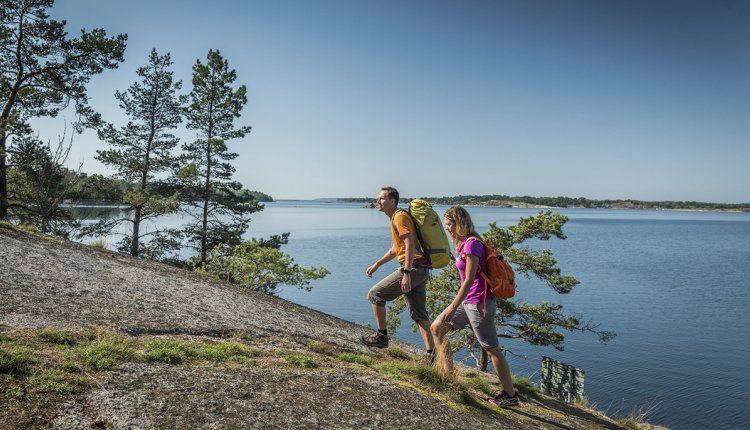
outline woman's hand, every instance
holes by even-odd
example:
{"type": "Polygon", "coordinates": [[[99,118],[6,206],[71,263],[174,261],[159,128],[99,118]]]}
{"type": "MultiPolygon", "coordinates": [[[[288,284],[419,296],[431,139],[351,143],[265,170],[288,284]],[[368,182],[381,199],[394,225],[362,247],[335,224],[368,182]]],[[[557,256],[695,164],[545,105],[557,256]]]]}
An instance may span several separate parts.
{"type": "Polygon", "coordinates": [[[454,304],[450,304],[444,311],[442,315],[442,317],[443,323],[448,324],[452,319],[457,309],[457,308],[454,304]]]}

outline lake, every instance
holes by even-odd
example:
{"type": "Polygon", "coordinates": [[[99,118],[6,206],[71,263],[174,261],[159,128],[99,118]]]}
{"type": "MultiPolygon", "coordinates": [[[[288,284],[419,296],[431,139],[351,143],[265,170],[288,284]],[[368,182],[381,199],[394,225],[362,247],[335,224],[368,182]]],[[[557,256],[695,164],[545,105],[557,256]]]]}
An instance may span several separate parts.
{"type": "MultiPolygon", "coordinates": [[[[542,355],[585,370],[585,394],[591,404],[611,415],[627,415],[633,412],[649,412],[648,421],[675,429],[692,428],[733,429],[750,427],[750,319],[747,315],[750,308],[750,214],[742,213],[577,209],[558,210],[570,218],[564,229],[568,240],[532,241],[529,245],[536,249],[551,248],[564,274],[574,275],[581,283],[569,294],[561,296],[538,280],[519,277],[517,299],[535,303],[546,301],[563,304],[567,313],[578,314],[599,324],[601,329],[616,331],[617,337],[608,344],[600,344],[594,334],[567,333],[564,351],[527,345],[519,340],[500,340],[512,353],[507,356],[513,372],[538,382],[542,355]]],[[[381,268],[371,280],[363,272],[390,247],[389,223],[384,214],[360,204],[284,201],[266,204],[263,212],[253,214],[248,237],[263,237],[290,231],[290,243],[282,248],[303,266],[326,266],[332,273],[307,292],[284,286],[278,296],[356,323],[375,323],[366,294],[375,281],[396,267],[394,262],[381,268]]],[[[494,220],[502,227],[517,223],[519,218],[536,214],[539,210],[469,207],[470,212],[480,233],[494,220]]],[[[409,329],[407,320],[396,336],[420,346],[420,337],[409,329]]],[[[435,210],[440,214],[448,207],[438,205],[435,210]]]]}

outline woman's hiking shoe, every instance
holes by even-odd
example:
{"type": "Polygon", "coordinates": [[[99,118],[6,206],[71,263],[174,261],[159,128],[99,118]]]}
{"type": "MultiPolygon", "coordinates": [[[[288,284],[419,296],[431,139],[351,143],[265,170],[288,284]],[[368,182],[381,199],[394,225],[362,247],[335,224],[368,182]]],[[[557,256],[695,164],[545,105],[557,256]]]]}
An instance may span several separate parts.
{"type": "Polygon", "coordinates": [[[378,332],[374,332],[371,334],[366,336],[362,336],[361,340],[363,344],[370,347],[383,348],[388,348],[388,337],[378,332]]]}
{"type": "Polygon", "coordinates": [[[490,403],[500,407],[506,407],[517,406],[519,403],[518,393],[511,397],[504,390],[494,397],[491,397],[487,399],[490,403]]]}

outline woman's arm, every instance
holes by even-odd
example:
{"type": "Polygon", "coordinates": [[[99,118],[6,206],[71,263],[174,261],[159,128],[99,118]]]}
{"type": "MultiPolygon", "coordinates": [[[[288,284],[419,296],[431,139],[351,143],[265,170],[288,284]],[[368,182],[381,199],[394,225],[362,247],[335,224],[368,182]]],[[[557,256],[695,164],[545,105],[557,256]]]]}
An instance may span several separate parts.
{"type": "Polygon", "coordinates": [[[462,303],[469,291],[475,279],[477,269],[479,266],[479,259],[477,255],[470,254],[466,256],[466,267],[464,280],[456,294],[456,295],[453,301],[446,310],[443,315],[443,321],[447,322],[451,320],[455,312],[462,303]]]}

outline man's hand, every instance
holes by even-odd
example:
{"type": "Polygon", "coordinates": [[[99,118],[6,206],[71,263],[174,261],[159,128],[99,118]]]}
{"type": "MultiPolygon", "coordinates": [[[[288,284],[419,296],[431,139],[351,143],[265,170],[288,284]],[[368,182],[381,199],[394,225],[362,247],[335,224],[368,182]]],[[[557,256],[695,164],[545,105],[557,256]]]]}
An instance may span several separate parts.
{"type": "Polygon", "coordinates": [[[411,290],[411,279],[409,274],[405,272],[402,276],[401,286],[402,292],[407,293],[411,290]]]}
{"type": "Polygon", "coordinates": [[[373,274],[378,268],[377,264],[374,264],[367,268],[365,273],[367,277],[372,277],[373,274]]]}

